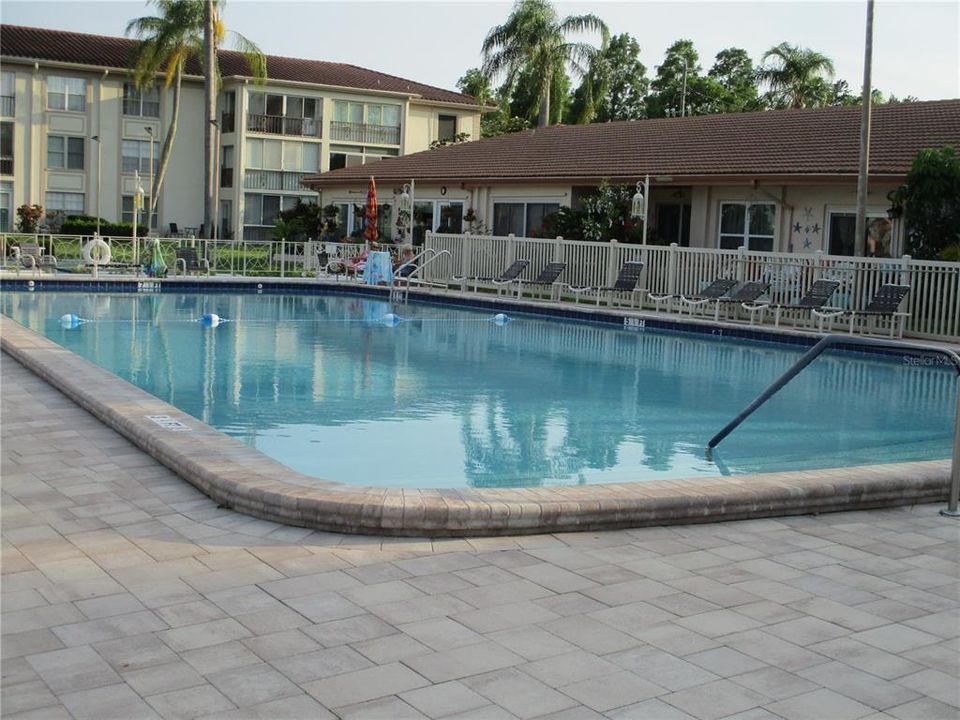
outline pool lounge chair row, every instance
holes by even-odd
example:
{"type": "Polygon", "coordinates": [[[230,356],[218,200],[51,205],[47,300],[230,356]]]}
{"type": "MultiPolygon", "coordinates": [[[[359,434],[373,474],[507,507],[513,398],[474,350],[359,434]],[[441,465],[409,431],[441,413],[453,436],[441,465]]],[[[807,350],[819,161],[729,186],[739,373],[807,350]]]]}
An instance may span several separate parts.
{"type": "Polygon", "coordinates": [[[831,280],[816,280],[800,299],[792,303],[772,303],[761,299],[770,289],[769,282],[751,281],[740,283],[730,278],[717,278],[696,295],[651,293],[639,286],[645,263],[637,261],[625,262],[612,286],[586,286],[564,285],[558,281],[566,267],[566,263],[556,262],[548,263],[533,281],[525,281],[520,276],[529,265],[528,259],[515,260],[499,277],[473,277],[453,276],[463,290],[471,281],[476,292],[482,284],[492,285],[499,293],[504,289],[514,288],[518,296],[523,294],[525,285],[529,288],[550,288],[550,299],[557,299],[562,288],[572,293],[576,303],[585,295],[593,295],[598,305],[605,296],[611,305],[620,297],[627,296],[631,307],[646,294],[657,310],[677,311],[682,314],[685,308],[691,315],[696,311],[712,309],[714,320],[720,320],[723,311],[725,319],[733,319],[741,309],[748,314],[751,325],[757,320],[763,322],[766,312],[773,312],[774,326],[779,327],[783,316],[793,316],[796,323],[804,317],[817,318],[819,331],[841,319],[849,319],[849,332],[856,332],[858,319],[870,330],[870,319],[888,318],[890,336],[902,337],[904,321],[908,314],[898,311],[909,291],[909,286],[889,284],[882,286],[864,309],[850,310],[830,307],[829,302],[841,283],[831,280]]]}

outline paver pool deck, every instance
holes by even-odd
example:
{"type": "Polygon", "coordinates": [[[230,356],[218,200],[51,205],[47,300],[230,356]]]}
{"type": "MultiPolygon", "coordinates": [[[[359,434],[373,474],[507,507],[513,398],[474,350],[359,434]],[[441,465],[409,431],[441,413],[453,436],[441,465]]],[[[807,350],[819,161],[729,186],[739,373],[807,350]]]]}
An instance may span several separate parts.
{"type": "Polygon", "coordinates": [[[345,535],[288,527],[224,509],[7,356],[0,355],[2,442],[2,709],[4,718],[271,718],[630,718],[659,719],[956,718],[960,715],[960,524],[936,514],[941,505],[615,531],[442,540],[345,535]]]}

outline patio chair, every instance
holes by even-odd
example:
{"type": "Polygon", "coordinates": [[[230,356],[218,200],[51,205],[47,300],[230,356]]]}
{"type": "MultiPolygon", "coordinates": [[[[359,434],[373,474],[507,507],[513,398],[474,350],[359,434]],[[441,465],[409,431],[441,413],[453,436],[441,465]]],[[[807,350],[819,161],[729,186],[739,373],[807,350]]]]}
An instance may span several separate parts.
{"type": "Polygon", "coordinates": [[[18,247],[13,248],[14,255],[18,262],[18,266],[27,269],[31,269],[35,272],[45,271],[56,272],[57,266],[57,258],[52,255],[44,255],[41,246],[35,242],[21,242],[18,247]]]}
{"type": "Polygon", "coordinates": [[[759,321],[763,322],[764,315],[767,310],[773,310],[775,327],[779,327],[780,319],[783,312],[796,312],[800,314],[811,313],[815,310],[820,311],[824,309],[832,296],[840,286],[840,282],[832,280],[817,280],[797,302],[788,304],[777,304],[757,302],[749,303],[743,303],[742,307],[751,314],[751,324],[753,324],[755,315],[759,314],[759,321]]]}
{"type": "Polygon", "coordinates": [[[514,282],[527,267],[529,264],[529,260],[523,259],[516,259],[499,277],[469,277],[453,275],[452,280],[460,284],[463,291],[468,281],[474,281],[474,292],[478,291],[480,283],[489,283],[496,286],[499,295],[502,288],[514,282]]]}
{"type": "Polygon", "coordinates": [[[182,271],[183,274],[204,272],[210,276],[210,268],[209,263],[206,258],[199,258],[197,252],[196,248],[190,247],[176,248],[176,256],[174,264],[174,273],[175,275],[182,271]]]}
{"type": "Polygon", "coordinates": [[[694,307],[699,307],[710,302],[715,302],[729,293],[737,284],[736,280],[725,278],[718,278],[713,281],[705,288],[697,294],[688,296],[683,294],[649,294],[649,298],[655,303],[655,308],[658,312],[662,303],[666,303],[669,312],[673,299],[677,299],[691,308],[691,314],[694,307]]]}
{"type": "Polygon", "coordinates": [[[899,312],[899,307],[910,291],[910,287],[905,285],[884,284],[876,293],[864,309],[858,310],[828,310],[823,312],[816,310],[811,311],[820,319],[819,328],[822,332],[824,319],[829,321],[842,316],[849,316],[849,332],[853,335],[858,317],[868,321],[864,326],[869,327],[871,318],[889,318],[890,322],[889,337],[902,337],[905,320],[911,314],[899,312]]]}
{"type": "Polygon", "coordinates": [[[169,236],[174,238],[181,237],[181,232],[179,228],[177,223],[173,222],[169,222],[169,236]]]}
{"type": "Polygon", "coordinates": [[[565,271],[567,264],[562,262],[551,262],[544,267],[536,278],[526,282],[520,278],[516,280],[518,297],[522,296],[524,287],[529,287],[537,290],[539,296],[540,291],[544,289],[548,289],[550,293],[550,298],[553,299],[559,286],[557,282],[560,275],[565,271]]]}
{"type": "Polygon", "coordinates": [[[719,320],[720,312],[721,308],[730,305],[736,306],[737,305],[745,306],[757,303],[758,299],[770,290],[770,283],[762,281],[747,282],[733,290],[726,295],[720,297],[715,300],[715,306],[714,319],[719,320]]]}
{"type": "MultiPolygon", "coordinates": [[[[600,304],[601,299],[605,294],[609,295],[610,305],[618,294],[629,294],[630,306],[634,306],[634,297],[638,294],[645,293],[646,289],[638,288],[644,266],[643,261],[628,261],[623,264],[613,285],[608,287],[590,286],[577,287],[569,284],[568,289],[574,294],[575,302],[579,302],[580,295],[587,293],[596,293],[596,305],[600,304]]],[[[642,305],[642,296],[640,300],[642,305]]]]}

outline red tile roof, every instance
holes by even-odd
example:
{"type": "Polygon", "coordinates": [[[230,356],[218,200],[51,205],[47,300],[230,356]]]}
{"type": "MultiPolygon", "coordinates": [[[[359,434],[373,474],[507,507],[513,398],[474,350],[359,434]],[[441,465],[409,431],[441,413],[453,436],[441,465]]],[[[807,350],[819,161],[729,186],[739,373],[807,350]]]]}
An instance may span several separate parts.
{"type": "MultiPolygon", "coordinates": [[[[0,25],[0,57],[71,63],[99,67],[127,69],[139,41],[131,39],[10,25],[0,25]]],[[[473,97],[348,64],[267,55],[268,78],[280,81],[292,81],[339,87],[392,92],[422,97],[427,100],[474,106],[475,101],[473,97]]],[[[219,52],[222,76],[227,77],[235,76],[250,77],[249,64],[240,52],[225,50],[219,52]]],[[[200,64],[195,59],[188,62],[187,73],[198,77],[202,75],[200,64]]]]}
{"type": "MultiPolygon", "coordinates": [[[[603,178],[634,181],[646,174],[700,179],[706,183],[724,176],[736,179],[778,176],[857,176],[861,107],[832,107],[817,109],[771,111],[544,128],[442,148],[314,175],[308,181],[315,188],[363,182],[372,174],[379,180],[457,181],[470,183],[565,182],[594,182],[603,178]]],[[[870,174],[904,176],[921,148],[948,145],[960,146],[960,99],[875,106],[873,113],[870,174]]]]}

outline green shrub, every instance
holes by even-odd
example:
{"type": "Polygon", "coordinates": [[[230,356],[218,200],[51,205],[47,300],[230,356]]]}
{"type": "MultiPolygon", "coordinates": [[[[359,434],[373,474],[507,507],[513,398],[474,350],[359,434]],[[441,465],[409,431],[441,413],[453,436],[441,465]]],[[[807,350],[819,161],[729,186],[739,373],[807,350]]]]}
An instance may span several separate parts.
{"type": "MultiPolygon", "coordinates": [[[[85,215],[69,215],[64,221],[60,229],[61,234],[78,235],[91,235],[95,233],[97,228],[97,218],[85,215]]],[[[109,222],[101,218],[100,223],[100,235],[114,237],[133,237],[133,224],[126,222],[109,222]]],[[[138,225],[138,236],[144,237],[148,231],[146,225],[138,225]]]]}

